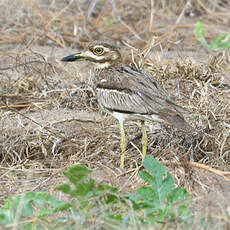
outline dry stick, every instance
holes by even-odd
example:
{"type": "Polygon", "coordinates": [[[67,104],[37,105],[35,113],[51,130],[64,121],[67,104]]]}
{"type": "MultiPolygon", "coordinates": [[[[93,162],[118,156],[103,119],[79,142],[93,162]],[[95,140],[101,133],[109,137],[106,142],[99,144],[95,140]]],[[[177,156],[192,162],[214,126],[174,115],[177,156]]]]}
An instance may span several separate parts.
{"type": "Polygon", "coordinates": [[[213,173],[223,177],[225,180],[230,181],[230,178],[226,177],[226,175],[230,175],[230,171],[223,171],[216,169],[213,168],[207,165],[196,162],[189,162],[189,165],[193,166],[197,168],[201,168],[205,170],[209,171],[213,173]]]}
{"type": "MultiPolygon", "coordinates": [[[[93,27],[96,28],[96,26],[101,22],[99,21],[103,21],[103,17],[105,17],[105,13],[100,13],[93,24],[93,27]]],[[[111,10],[112,10],[112,9],[111,8],[111,10]]]]}
{"type": "Polygon", "coordinates": [[[80,19],[81,17],[82,21],[86,22],[87,20],[85,16],[84,11],[81,9],[80,4],[77,4],[77,8],[80,13],[81,14],[78,13],[80,19]]]}
{"type": "Polygon", "coordinates": [[[8,105],[0,106],[0,109],[17,108],[22,108],[32,106],[32,104],[15,104],[17,105],[13,104],[12,105],[8,105]]]}
{"type": "Polygon", "coordinates": [[[46,34],[47,37],[51,40],[57,43],[60,47],[65,48],[65,43],[62,42],[64,41],[60,41],[60,40],[55,38],[54,36],[50,34],[46,34]]]}
{"type": "MultiPolygon", "coordinates": [[[[193,167],[200,168],[213,173],[217,175],[222,176],[225,180],[230,181],[230,178],[227,177],[227,175],[230,175],[230,171],[223,171],[216,169],[213,168],[207,165],[201,163],[195,162],[188,162],[187,164],[193,167]]],[[[183,166],[185,164],[178,162],[172,162],[168,161],[164,161],[160,163],[167,164],[174,164],[179,166],[183,166]]],[[[128,174],[133,172],[137,170],[137,168],[133,169],[132,169],[125,172],[117,176],[118,177],[120,177],[128,174]]],[[[139,169],[141,167],[140,165],[139,169]]]]}
{"type": "Polygon", "coordinates": [[[122,20],[120,16],[119,17],[120,22],[124,27],[128,28],[128,29],[137,39],[141,41],[146,42],[145,40],[141,38],[139,34],[130,26],[122,20]]]}
{"type": "MultiPolygon", "coordinates": [[[[226,177],[226,175],[230,175],[230,171],[223,171],[216,169],[213,168],[207,165],[201,163],[195,162],[187,162],[188,165],[193,167],[200,168],[213,173],[220,176],[224,177],[225,180],[230,181],[230,178],[226,177]]],[[[183,166],[184,164],[185,163],[176,162],[164,161],[161,163],[166,164],[172,164],[180,166],[183,166]]]]}
{"type": "Polygon", "coordinates": [[[209,15],[213,15],[213,12],[212,11],[207,8],[209,7],[207,7],[199,0],[197,0],[197,2],[202,8],[202,9],[206,11],[206,13],[211,14],[209,15]]]}
{"type": "Polygon", "coordinates": [[[53,22],[54,21],[62,15],[69,7],[73,4],[74,0],[71,0],[67,6],[66,6],[59,12],[45,25],[45,29],[49,29],[48,28],[53,22]]]}
{"type": "Polygon", "coordinates": [[[134,171],[134,172],[126,181],[121,187],[120,189],[119,187],[119,192],[120,192],[130,183],[132,178],[136,175],[137,175],[138,171],[138,169],[137,169],[135,170],[134,171]]]}
{"type": "Polygon", "coordinates": [[[94,12],[95,7],[97,4],[98,0],[95,0],[91,1],[91,3],[89,5],[87,13],[87,20],[89,20],[91,16],[92,12],[94,12]]]}
{"type": "Polygon", "coordinates": [[[151,0],[151,8],[150,17],[149,32],[151,32],[153,27],[154,13],[154,0],[151,0]]]}

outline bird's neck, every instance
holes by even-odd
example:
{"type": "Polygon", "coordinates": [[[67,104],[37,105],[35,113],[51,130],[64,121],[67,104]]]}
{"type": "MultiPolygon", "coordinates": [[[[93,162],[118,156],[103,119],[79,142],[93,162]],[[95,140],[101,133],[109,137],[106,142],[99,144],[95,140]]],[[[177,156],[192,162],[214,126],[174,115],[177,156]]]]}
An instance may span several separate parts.
{"type": "Polygon", "coordinates": [[[97,62],[99,63],[95,63],[95,68],[94,66],[95,70],[101,70],[109,68],[111,65],[109,62],[105,62],[103,63],[97,62]]]}
{"type": "Polygon", "coordinates": [[[95,68],[94,71],[94,80],[96,85],[98,85],[96,84],[104,79],[109,78],[107,77],[111,75],[111,71],[113,71],[113,68],[109,67],[105,68],[95,68]]]}
{"type": "Polygon", "coordinates": [[[94,71],[97,78],[99,78],[101,74],[102,75],[103,75],[110,71],[111,71],[111,67],[107,66],[109,67],[100,68],[96,68],[98,67],[94,68],[94,71]]]}
{"type": "MultiPolygon", "coordinates": [[[[120,65],[121,67],[121,63],[117,62],[111,64],[111,62],[109,65],[105,64],[107,62],[103,63],[104,65],[105,63],[104,68],[96,68],[98,67],[96,66],[95,65],[94,71],[95,77],[95,81],[98,82],[99,82],[104,79],[109,77],[114,70],[115,69],[119,68],[120,65]]],[[[100,66],[102,67],[102,65],[100,66]]]]}

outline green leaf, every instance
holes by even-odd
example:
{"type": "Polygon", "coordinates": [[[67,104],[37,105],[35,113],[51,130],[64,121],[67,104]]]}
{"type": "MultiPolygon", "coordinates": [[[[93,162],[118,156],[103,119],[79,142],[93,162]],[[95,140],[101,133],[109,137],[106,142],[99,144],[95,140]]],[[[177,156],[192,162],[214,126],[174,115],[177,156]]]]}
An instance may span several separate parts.
{"type": "Polygon", "coordinates": [[[174,203],[178,202],[182,202],[186,200],[190,194],[189,194],[185,188],[178,188],[180,187],[173,189],[170,194],[168,198],[168,201],[173,204],[174,203]]]}
{"type": "Polygon", "coordinates": [[[40,208],[42,208],[44,205],[48,196],[49,195],[45,192],[37,192],[37,194],[36,192],[33,200],[34,204],[40,208]]]}
{"type": "Polygon", "coordinates": [[[199,21],[198,21],[195,26],[195,34],[197,37],[199,39],[205,36],[206,32],[204,25],[199,21]]]}
{"type": "Polygon", "coordinates": [[[31,223],[21,224],[19,227],[19,229],[22,230],[27,230],[36,229],[36,227],[34,223],[30,222],[31,223]]]}
{"type": "Polygon", "coordinates": [[[99,194],[98,195],[107,191],[114,192],[112,193],[117,193],[118,189],[115,187],[105,184],[99,184],[97,187],[95,192],[97,193],[95,194],[99,194]]]}
{"type": "Polygon", "coordinates": [[[35,199],[35,196],[36,198],[35,192],[27,192],[25,196],[24,195],[25,199],[26,200],[30,201],[35,199]]]}
{"type": "Polygon", "coordinates": [[[143,170],[139,172],[139,175],[144,181],[149,183],[150,185],[154,180],[154,176],[150,175],[147,171],[143,170]]]}
{"type": "Polygon", "coordinates": [[[144,187],[139,187],[141,188],[137,189],[136,194],[138,194],[140,198],[141,198],[145,201],[150,204],[155,202],[158,200],[156,200],[157,198],[156,191],[153,189],[149,187],[143,186],[144,187]]]}
{"type": "Polygon", "coordinates": [[[213,50],[223,49],[230,48],[230,34],[226,35],[227,34],[224,34],[217,37],[217,38],[211,41],[210,46],[213,50]]]}
{"type": "Polygon", "coordinates": [[[195,26],[195,28],[194,32],[196,37],[204,46],[208,48],[209,46],[205,38],[205,35],[206,33],[204,25],[199,21],[198,21],[195,26]]]}
{"type": "Polygon", "coordinates": [[[22,203],[23,207],[22,213],[18,213],[21,215],[28,217],[32,217],[33,215],[33,208],[31,202],[25,202],[23,205],[22,203]]]}
{"type": "Polygon", "coordinates": [[[54,212],[65,211],[69,210],[69,208],[73,205],[70,203],[64,203],[60,205],[54,209],[54,212]]]}
{"type": "Polygon", "coordinates": [[[169,194],[174,188],[174,180],[172,176],[167,171],[167,175],[165,179],[163,179],[162,184],[163,185],[159,188],[157,190],[159,194],[158,194],[160,198],[161,201],[165,201],[167,198],[169,194]]]}
{"type": "Polygon", "coordinates": [[[105,200],[106,204],[113,203],[117,201],[118,199],[117,195],[118,193],[118,189],[115,187],[113,187],[109,185],[104,184],[100,184],[96,186],[95,187],[94,196],[103,196],[105,200]]]}
{"type": "Polygon", "coordinates": [[[127,213],[129,214],[125,216],[122,221],[121,226],[122,226],[121,229],[127,229],[128,225],[129,225],[130,221],[131,220],[130,215],[133,215],[131,213],[127,213]]]}
{"type": "Polygon", "coordinates": [[[174,186],[174,180],[172,176],[167,172],[166,167],[162,165],[155,159],[151,157],[146,157],[143,164],[144,168],[149,172],[143,171],[140,174],[141,178],[150,183],[153,188],[155,190],[159,200],[161,203],[165,201],[169,193],[173,190],[174,186]]]}
{"type": "Polygon", "coordinates": [[[11,223],[13,222],[9,219],[11,218],[8,218],[8,216],[6,214],[0,213],[0,225],[12,224],[11,223]]]}
{"type": "Polygon", "coordinates": [[[72,190],[69,184],[63,184],[59,186],[58,185],[57,189],[63,192],[63,193],[72,195],[72,190]]]}
{"type": "Polygon", "coordinates": [[[200,22],[198,21],[195,26],[194,32],[197,39],[207,48],[211,50],[216,50],[216,51],[220,49],[225,49],[230,48],[230,34],[223,34],[219,36],[215,39],[212,40],[210,44],[208,44],[205,38],[205,35],[206,33],[204,25],[200,22]]]}
{"type": "Polygon", "coordinates": [[[85,197],[89,195],[93,190],[95,183],[96,182],[92,179],[90,179],[89,182],[82,183],[77,186],[75,190],[72,191],[72,195],[76,197],[85,197]]]}
{"type": "Polygon", "coordinates": [[[15,218],[15,210],[17,210],[18,209],[21,198],[19,196],[15,196],[11,198],[6,200],[5,203],[1,209],[0,207],[0,216],[1,214],[0,223],[3,224],[12,224],[14,222],[15,218]]]}
{"type": "Polygon", "coordinates": [[[144,168],[150,173],[152,178],[152,182],[149,182],[154,186],[156,186],[161,185],[163,176],[166,171],[166,167],[160,164],[155,158],[151,157],[146,157],[143,164],[144,168]]]}
{"type": "Polygon", "coordinates": [[[149,214],[147,216],[148,221],[150,222],[152,226],[154,226],[156,222],[156,218],[153,214],[153,213],[149,214]]]}
{"type": "Polygon", "coordinates": [[[70,182],[76,185],[79,183],[88,176],[91,172],[91,170],[90,170],[85,166],[74,166],[70,168],[64,172],[64,175],[69,178],[70,182]]]}
{"type": "Polygon", "coordinates": [[[50,205],[51,207],[55,209],[55,208],[59,207],[62,203],[63,202],[59,200],[54,197],[54,196],[47,194],[46,201],[46,203],[50,205]]]}
{"type": "Polygon", "coordinates": [[[41,210],[38,215],[38,218],[42,218],[41,219],[49,215],[53,214],[53,211],[49,209],[47,209],[45,208],[41,210]]]}
{"type": "Polygon", "coordinates": [[[118,199],[119,198],[115,195],[111,194],[107,194],[105,200],[106,204],[117,203],[118,199]]]}
{"type": "Polygon", "coordinates": [[[120,220],[121,222],[123,218],[121,214],[116,215],[116,214],[107,213],[107,216],[112,219],[120,222],[120,220]]]}

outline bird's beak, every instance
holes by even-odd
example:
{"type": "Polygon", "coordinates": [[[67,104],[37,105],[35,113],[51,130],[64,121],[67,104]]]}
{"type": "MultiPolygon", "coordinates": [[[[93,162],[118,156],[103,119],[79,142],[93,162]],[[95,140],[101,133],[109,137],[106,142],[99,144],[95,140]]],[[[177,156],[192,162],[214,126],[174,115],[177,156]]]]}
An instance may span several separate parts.
{"type": "Polygon", "coordinates": [[[61,61],[68,62],[73,62],[73,61],[86,59],[86,55],[85,57],[84,53],[80,52],[78,53],[76,53],[65,57],[61,59],[61,61]]]}

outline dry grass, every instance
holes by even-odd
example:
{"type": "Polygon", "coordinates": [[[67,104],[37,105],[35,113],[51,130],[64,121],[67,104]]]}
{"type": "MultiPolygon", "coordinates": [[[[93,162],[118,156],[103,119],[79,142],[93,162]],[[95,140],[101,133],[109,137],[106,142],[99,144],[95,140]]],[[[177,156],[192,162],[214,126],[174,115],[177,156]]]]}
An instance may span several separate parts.
{"type": "MultiPolygon", "coordinates": [[[[211,39],[229,30],[230,14],[230,4],[225,0],[188,1],[180,0],[177,5],[165,0],[159,1],[153,5],[153,1],[142,0],[128,1],[44,1],[13,0],[0,3],[1,36],[0,41],[0,168],[1,173],[0,192],[0,204],[7,197],[30,190],[55,190],[56,185],[62,183],[61,171],[74,164],[85,164],[94,169],[94,176],[100,181],[106,181],[117,186],[123,191],[131,191],[141,183],[135,174],[123,174],[119,169],[119,130],[117,122],[112,118],[101,113],[91,90],[87,69],[85,65],[64,65],[57,60],[77,49],[81,49],[85,42],[96,39],[110,40],[131,54],[129,47],[135,47],[135,54],[148,53],[145,59],[135,58],[144,68],[153,73],[179,104],[190,110],[187,120],[203,134],[195,136],[179,133],[171,128],[152,123],[149,127],[149,137],[148,154],[154,156],[167,165],[175,177],[178,185],[187,187],[198,201],[194,209],[208,214],[214,210],[223,222],[227,223],[226,216],[229,209],[229,183],[221,177],[190,166],[189,161],[199,162],[223,171],[230,171],[230,157],[230,52],[210,53],[201,46],[193,34],[194,23],[201,19],[207,30],[207,39],[211,39]],[[216,209],[216,203],[221,204],[216,209]],[[209,204],[209,209],[203,208],[209,204]]],[[[126,160],[126,171],[135,167],[142,161],[139,151],[141,146],[140,129],[136,122],[128,122],[126,126],[130,142],[126,160]]]]}

